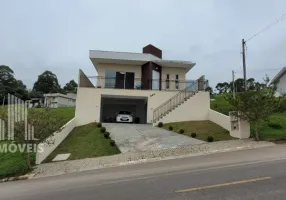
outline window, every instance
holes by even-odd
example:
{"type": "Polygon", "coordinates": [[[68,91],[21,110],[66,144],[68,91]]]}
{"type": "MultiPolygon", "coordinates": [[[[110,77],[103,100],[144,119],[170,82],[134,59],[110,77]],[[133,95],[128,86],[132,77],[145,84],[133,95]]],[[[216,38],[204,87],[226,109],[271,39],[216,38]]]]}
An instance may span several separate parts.
{"type": "MultiPolygon", "coordinates": [[[[105,74],[105,88],[113,88],[115,87],[116,73],[115,71],[106,71],[105,74]]],[[[103,80],[98,80],[101,81],[103,80]]]]}
{"type": "Polygon", "coordinates": [[[166,89],[169,89],[170,87],[169,74],[166,74],[166,89]]]}
{"type": "Polygon", "coordinates": [[[175,89],[179,89],[179,75],[177,73],[175,83],[175,89]]]}

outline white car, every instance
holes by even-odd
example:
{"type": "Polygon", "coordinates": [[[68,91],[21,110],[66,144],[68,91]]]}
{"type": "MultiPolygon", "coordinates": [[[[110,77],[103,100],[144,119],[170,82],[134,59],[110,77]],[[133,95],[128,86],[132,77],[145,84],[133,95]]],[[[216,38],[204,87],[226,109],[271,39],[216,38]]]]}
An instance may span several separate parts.
{"type": "Polygon", "coordinates": [[[117,113],[116,116],[116,122],[127,122],[132,123],[134,119],[132,114],[130,113],[132,112],[126,111],[121,111],[117,113]]]}

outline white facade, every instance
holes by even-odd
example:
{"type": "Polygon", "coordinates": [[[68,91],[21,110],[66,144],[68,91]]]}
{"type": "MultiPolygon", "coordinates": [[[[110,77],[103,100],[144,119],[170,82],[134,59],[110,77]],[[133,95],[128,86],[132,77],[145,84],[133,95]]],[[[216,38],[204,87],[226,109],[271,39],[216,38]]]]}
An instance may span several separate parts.
{"type": "Polygon", "coordinates": [[[67,95],[59,93],[52,93],[50,94],[45,94],[44,96],[45,98],[44,103],[45,107],[53,108],[62,107],[75,107],[76,103],[76,94],[70,93],[67,94],[67,95]]]}

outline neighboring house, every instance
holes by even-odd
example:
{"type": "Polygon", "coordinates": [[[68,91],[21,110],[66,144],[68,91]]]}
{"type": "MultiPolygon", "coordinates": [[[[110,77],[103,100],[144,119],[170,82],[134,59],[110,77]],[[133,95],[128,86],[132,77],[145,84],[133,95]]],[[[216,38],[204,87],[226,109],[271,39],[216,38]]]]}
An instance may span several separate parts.
{"type": "Polygon", "coordinates": [[[107,119],[114,118],[119,111],[129,111],[138,119],[139,123],[147,123],[170,122],[194,120],[208,120],[208,114],[210,107],[210,101],[209,92],[204,92],[207,86],[207,82],[203,76],[197,80],[186,80],[186,73],[190,71],[196,64],[190,61],[184,61],[168,60],[162,59],[162,51],[151,45],[144,47],[142,53],[115,52],[109,51],[90,50],[89,56],[99,76],[87,77],[81,69],[79,73],[79,86],[77,91],[76,114],[77,123],[81,125],[96,121],[104,122],[107,119]]]}
{"type": "Polygon", "coordinates": [[[276,82],[277,84],[277,90],[275,95],[277,96],[281,96],[286,94],[286,67],[285,67],[283,68],[282,68],[280,72],[273,78],[272,82],[276,82]]]}
{"type": "Polygon", "coordinates": [[[76,104],[76,94],[72,93],[63,94],[59,93],[50,93],[48,94],[44,94],[45,99],[44,102],[45,107],[53,108],[62,107],[74,107],[76,104]]]}

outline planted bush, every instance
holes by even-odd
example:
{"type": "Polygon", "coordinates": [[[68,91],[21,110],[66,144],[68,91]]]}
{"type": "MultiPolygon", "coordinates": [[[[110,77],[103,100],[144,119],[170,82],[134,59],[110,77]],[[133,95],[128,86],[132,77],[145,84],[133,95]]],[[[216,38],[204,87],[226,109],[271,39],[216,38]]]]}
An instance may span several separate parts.
{"type": "Polygon", "coordinates": [[[105,131],[104,136],[106,139],[110,138],[110,133],[108,132],[106,132],[105,131]]]}
{"type": "Polygon", "coordinates": [[[282,129],[283,127],[279,124],[275,123],[271,123],[271,122],[267,125],[270,127],[274,129],[282,129]]]}
{"type": "Polygon", "coordinates": [[[173,127],[171,126],[169,126],[169,130],[172,131],[173,129],[173,127]]]}
{"type": "Polygon", "coordinates": [[[106,132],[106,128],[105,127],[101,127],[100,131],[101,133],[105,133],[106,132]]]}
{"type": "Polygon", "coordinates": [[[110,143],[111,146],[116,146],[116,144],[114,140],[111,140],[110,143]]]}
{"type": "Polygon", "coordinates": [[[207,139],[208,142],[213,142],[214,138],[212,136],[208,136],[207,139]]]}
{"type": "Polygon", "coordinates": [[[102,126],[101,122],[100,124],[99,122],[97,125],[98,128],[101,128],[102,126]]]}
{"type": "Polygon", "coordinates": [[[184,132],[184,129],[180,129],[179,132],[181,134],[185,133],[184,132]]]}
{"type": "Polygon", "coordinates": [[[191,137],[194,138],[198,135],[195,133],[191,133],[191,137]]]}
{"type": "Polygon", "coordinates": [[[163,127],[163,123],[161,122],[159,122],[158,125],[158,127],[163,127]]]}

